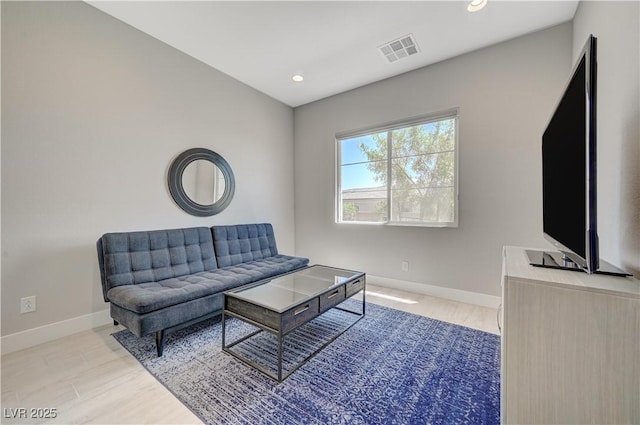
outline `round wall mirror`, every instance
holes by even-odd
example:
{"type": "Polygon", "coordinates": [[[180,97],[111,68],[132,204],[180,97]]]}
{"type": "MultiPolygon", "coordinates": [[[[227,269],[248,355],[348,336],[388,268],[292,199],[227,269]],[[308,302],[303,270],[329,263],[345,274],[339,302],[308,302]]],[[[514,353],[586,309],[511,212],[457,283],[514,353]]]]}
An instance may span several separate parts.
{"type": "Polygon", "coordinates": [[[168,184],[170,193],[178,206],[188,213],[197,216],[209,216],[217,214],[224,210],[232,200],[235,189],[234,177],[231,168],[225,159],[213,151],[203,148],[194,148],[181,153],[171,164],[168,174],[168,184]]]}
{"type": "Polygon", "coordinates": [[[225,179],[223,174],[218,166],[207,160],[196,160],[188,164],[185,168],[182,175],[182,184],[186,194],[193,201],[201,205],[208,205],[216,202],[221,199],[225,189],[225,179]]]}

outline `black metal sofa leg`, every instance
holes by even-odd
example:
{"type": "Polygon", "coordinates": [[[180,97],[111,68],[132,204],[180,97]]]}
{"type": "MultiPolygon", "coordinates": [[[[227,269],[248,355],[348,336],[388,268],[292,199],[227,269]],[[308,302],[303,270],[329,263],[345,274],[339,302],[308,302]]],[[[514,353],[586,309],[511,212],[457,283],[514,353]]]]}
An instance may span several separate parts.
{"type": "Polygon", "coordinates": [[[158,357],[162,357],[164,345],[166,338],[164,329],[156,332],[155,337],[156,335],[156,341],[157,351],[158,357]]]}

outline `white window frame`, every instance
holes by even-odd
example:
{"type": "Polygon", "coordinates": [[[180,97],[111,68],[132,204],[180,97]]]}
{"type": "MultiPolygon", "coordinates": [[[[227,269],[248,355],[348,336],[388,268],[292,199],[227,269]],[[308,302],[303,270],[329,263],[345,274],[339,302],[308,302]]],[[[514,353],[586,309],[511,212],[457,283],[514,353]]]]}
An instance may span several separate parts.
{"type": "MultiPolygon", "coordinates": [[[[459,195],[459,108],[453,108],[439,112],[395,121],[384,124],[353,130],[335,133],[336,165],[335,174],[335,223],[342,225],[347,224],[381,226],[437,227],[458,227],[459,195]],[[387,220],[379,222],[365,221],[343,221],[342,216],[343,211],[342,198],[342,157],[341,141],[358,137],[420,125],[427,124],[447,119],[455,119],[454,129],[455,133],[454,142],[454,167],[453,198],[454,202],[453,209],[453,221],[447,222],[401,221],[391,221],[391,202],[387,201],[387,220]]],[[[391,178],[389,177],[386,182],[387,200],[391,199],[391,178]]],[[[392,157],[389,149],[386,160],[388,169],[390,170],[392,157]]],[[[388,176],[392,176],[389,171],[388,176]]]]}

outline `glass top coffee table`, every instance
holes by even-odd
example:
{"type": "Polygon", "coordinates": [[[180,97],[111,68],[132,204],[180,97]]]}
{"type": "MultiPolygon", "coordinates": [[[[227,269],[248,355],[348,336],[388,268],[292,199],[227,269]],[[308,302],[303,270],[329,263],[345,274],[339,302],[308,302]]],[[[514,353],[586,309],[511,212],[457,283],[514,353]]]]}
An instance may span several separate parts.
{"type": "Polygon", "coordinates": [[[291,273],[238,288],[224,293],[224,307],[222,317],[222,350],[237,358],[278,381],[282,381],[364,316],[365,312],[365,273],[318,265],[291,272],[291,273]],[[357,319],[339,332],[331,337],[306,357],[288,370],[283,370],[283,341],[286,335],[294,331],[332,308],[338,309],[356,315],[357,319]],[[274,370],[254,359],[250,358],[231,348],[253,337],[264,331],[275,335],[277,346],[275,357],[277,364],[274,370]],[[241,337],[230,343],[226,341],[226,317],[233,317],[248,323],[257,329],[249,334],[241,337]],[[355,311],[337,306],[342,302],[358,293],[362,294],[362,311],[355,311]]]}

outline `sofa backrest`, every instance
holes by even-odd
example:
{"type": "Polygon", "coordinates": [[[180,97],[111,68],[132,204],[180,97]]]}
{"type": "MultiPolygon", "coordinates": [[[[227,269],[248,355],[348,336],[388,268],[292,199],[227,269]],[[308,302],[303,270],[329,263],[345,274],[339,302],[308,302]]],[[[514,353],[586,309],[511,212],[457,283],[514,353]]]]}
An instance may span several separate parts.
{"type": "Polygon", "coordinates": [[[251,224],[217,226],[213,226],[212,229],[214,248],[218,267],[232,266],[240,263],[257,260],[277,255],[278,253],[273,228],[271,224],[267,223],[251,224]]]}
{"type": "Polygon", "coordinates": [[[152,282],[218,268],[213,250],[213,244],[211,230],[206,227],[118,233],[106,233],[97,241],[97,247],[104,297],[107,302],[106,292],[111,288],[122,285],[133,285],[148,282],[152,282]]]}

